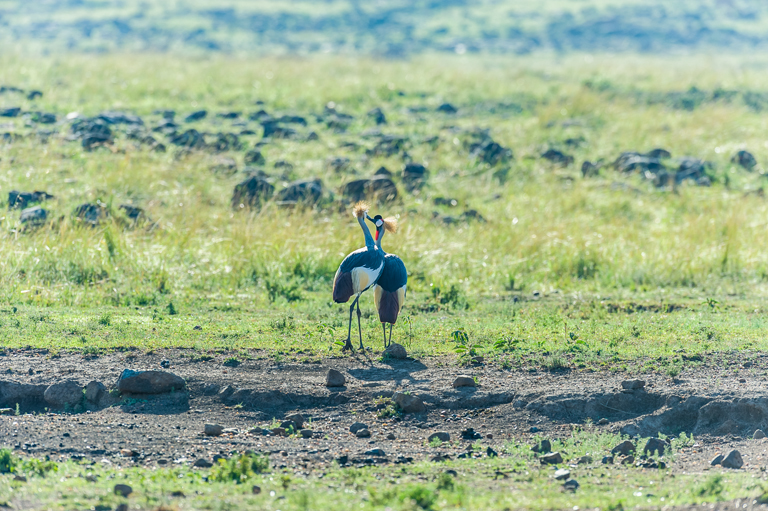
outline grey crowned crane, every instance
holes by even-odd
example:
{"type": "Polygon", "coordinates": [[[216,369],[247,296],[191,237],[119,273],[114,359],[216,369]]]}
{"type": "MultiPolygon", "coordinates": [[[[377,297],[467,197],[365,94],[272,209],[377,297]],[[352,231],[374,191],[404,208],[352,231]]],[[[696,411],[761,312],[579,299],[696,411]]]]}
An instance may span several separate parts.
{"type": "Polygon", "coordinates": [[[397,255],[385,253],[381,247],[381,241],[385,232],[397,232],[397,222],[395,218],[383,219],[379,214],[370,220],[376,225],[376,245],[384,256],[384,267],[374,287],[374,301],[383,328],[385,349],[391,344],[392,329],[405,302],[407,281],[407,271],[403,262],[397,255]],[[386,334],[386,323],[390,324],[389,339],[386,334]]]}
{"type": "Polygon", "coordinates": [[[366,218],[373,221],[368,215],[369,206],[363,202],[359,202],[354,206],[353,213],[363,231],[365,239],[365,246],[349,254],[342,262],[334,278],[333,291],[333,300],[337,303],[347,303],[351,297],[356,296],[350,307],[348,335],[343,350],[353,350],[351,339],[351,333],[352,317],[355,307],[357,307],[358,325],[360,340],[360,348],[363,349],[360,316],[359,299],[362,293],[374,285],[378,279],[384,267],[384,253],[376,244],[365,222],[366,218]]]}

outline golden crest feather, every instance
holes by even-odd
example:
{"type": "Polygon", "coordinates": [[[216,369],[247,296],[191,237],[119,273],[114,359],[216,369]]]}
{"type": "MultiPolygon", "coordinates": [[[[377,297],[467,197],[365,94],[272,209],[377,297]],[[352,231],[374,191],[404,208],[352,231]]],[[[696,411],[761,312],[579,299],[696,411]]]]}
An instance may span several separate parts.
{"type": "Polygon", "coordinates": [[[384,224],[384,226],[387,232],[396,233],[398,228],[398,223],[396,218],[394,217],[388,217],[383,220],[384,224]]]}
{"type": "Polygon", "coordinates": [[[354,206],[353,211],[353,215],[357,218],[364,217],[366,213],[370,210],[370,206],[364,201],[358,201],[354,206]]]}

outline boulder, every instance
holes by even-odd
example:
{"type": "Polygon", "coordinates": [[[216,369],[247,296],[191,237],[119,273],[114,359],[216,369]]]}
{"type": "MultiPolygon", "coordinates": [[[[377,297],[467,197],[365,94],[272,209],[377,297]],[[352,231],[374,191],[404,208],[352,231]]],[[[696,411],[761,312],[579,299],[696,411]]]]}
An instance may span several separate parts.
{"type": "Polygon", "coordinates": [[[10,107],[12,108],[8,108],[0,109],[0,117],[17,117],[21,112],[21,108],[19,107],[10,107]]]}
{"type": "Polygon", "coordinates": [[[23,384],[9,381],[0,381],[0,405],[8,407],[14,407],[18,404],[39,404],[44,402],[44,394],[48,386],[46,385],[23,384]]]}
{"type": "Polygon", "coordinates": [[[203,135],[195,129],[189,129],[182,133],[178,133],[169,138],[172,144],[190,149],[204,147],[205,143],[203,135]]]}
{"type": "Polygon", "coordinates": [[[207,436],[219,436],[223,433],[224,429],[222,425],[216,424],[204,424],[204,434],[207,436]]]}
{"type": "Polygon", "coordinates": [[[572,164],[574,160],[573,156],[568,155],[558,150],[554,149],[549,149],[541,155],[542,158],[547,160],[557,165],[561,166],[566,167],[572,164]]]}
{"type": "Polygon", "coordinates": [[[426,411],[426,407],[421,399],[413,395],[396,392],[393,396],[394,401],[404,413],[423,413],[426,411]]]}
{"type": "Polygon", "coordinates": [[[739,150],[731,159],[731,163],[736,163],[748,171],[752,171],[755,166],[757,166],[757,162],[754,156],[749,152],[745,150],[739,150]]]}
{"type": "Polygon", "coordinates": [[[403,181],[409,191],[412,191],[421,187],[427,180],[429,173],[425,166],[420,163],[407,163],[403,171],[402,176],[403,181]]]}
{"type": "Polygon", "coordinates": [[[456,107],[449,103],[442,103],[437,109],[438,112],[449,114],[455,114],[459,111],[456,107]]]}
{"type": "Polygon", "coordinates": [[[323,193],[323,187],[321,179],[309,179],[307,180],[302,180],[291,183],[285,188],[276,193],[276,199],[281,202],[302,203],[309,205],[313,205],[318,203],[322,197],[323,193]]]}
{"type": "Polygon", "coordinates": [[[284,420],[291,421],[295,424],[295,429],[302,429],[305,422],[305,419],[303,415],[299,413],[295,413],[286,416],[284,420]]]}
{"type": "Polygon", "coordinates": [[[22,224],[26,224],[34,226],[38,226],[45,223],[48,215],[46,210],[39,206],[33,206],[35,207],[26,208],[21,212],[20,221],[22,224]]]}
{"type": "Polygon", "coordinates": [[[634,390],[643,389],[647,383],[642,380],[626,380],[621,383],[623,390],[634,390]]]}
{"type": "Polygon", "coordinates": [[[436,439],[442,442],[449,442],[450,440],[450,434],[447,432],[435,432],[428,437],[427,441],[431,443],[433,441],[436,439]]]}
{"type": "Polygon", "coordinates": [[[652,455],[657,452],[659,456],[663,456],[666,450],[667,446],[666,442],[658,438],[650,438],[647,442],[644,448],[643,453],[647,455],[652,455]]]}
{"type": "Polygon", "coordinates": [[[274,186],[261,176],[251,176],[235,186],[231,202],[232,209],[239,209],[241,206],[245,208],[258,208],[274,194],[274,186]]]}
{"type": "Polygon", "coordinates": [[[207,111],[205,110],[201,110],[193,112],[185,117],[185,122],[193,122],[198,121],[206,117],[207,115],[207,111]]]}
{"type": "Polygon", "coordinates": [[[44,393],[44,400],[50,405],[58,408],[71,407],[75,406],[81,403],[83,398],[83,386],[74,381],[66,381],[48,386],[44,393]]]}
{"type": "Polygon", "coordinates": [[[326,387],[341,387],[345,386],[346,382],[345,376],[337,370],[330,368],[326,376],[326,387]]]}
{"type": "Polygon", "coordinates": [[[355,422],[349,427],[349,431],[352,433],[356,433],[361,430],[366,429],[369,427],[365,424],[360,422],[355,422]]]}
{"type": "Polygon", "coordinates": [[[392,343],[385,349],[383,354],[385,358],[403,360],[408,358],[407,352],[405,348],[401,345],[396,343],[392,343]]]}
{"type": "Polygon", "coordinates": [[[55,198],[54,196],[44,191],[23,192],[15,190],[9,191],[8,200],[8,208],[10,209],[14,208],[23,209],[27,208],[29,204],[43,201],[55,198]]]}
{"type": "Polygon", "coordinates": [[[86,203],[77,207],[73,213],[76,218],[86,223],[88,223],[94,226],[99,224],[100,220],[107,218],[109,215],[108,211],[102,203],[95,204],[91,203],[86,203]]]}
{"type": "Polygon", "coordinates": [[[757,429],[754,433],[753,435],[753,439],[761,439],[766,438],[766,436],[765,432],[761,429],[757,429]]]}
{"type": "Polygon", "coordinates": [[[117,384],[117,388],[121,393],[134,394],[160,394],[175,391],[180,391],[186,389],[186,383],[184,379],[170,372],[152,370],[148,371],[135,371],[128,369],[124,369],[119,378],[117,384]]]}
{"type": "Polygon", "coordinates": [[[97,404],[107,392],[106,386],[98,381],[91,381],[86,385],[85,392],[85,397],[86,401],[93,404],[97,404]]]}
{"type": "Polygon", "coordinates": [[[371,434],[370,430],[366,428],[367,429],[362,429],[357,431],[355,434],[356,437],[361,438],[370,438],[371,434]]]}
{"type": "Polygon", "coordinates": [[[612,454],[617,454],[628,455],[635,452],[636,448],[634,444],[630,440],[625,440],[613,448],[611,451],[612,454]]]}
{"type": "Polygon", "coordinates": [[[367,199],[372,199],[382,201],[392,201],[396,199],[398,195],[396,184],[388,177],[383,175],[376,175],[370,179],[360,179],[352,181],[343,186],[341,190],[342,196],[353,201],[357,201],[367,199]]]}
{"type": "Polygon", "coordinates": [[[546,454],[540,457],[539,459],[542,464],[558,464],[563,463],[562,455],[558,452],[554,452],[552,453],[546,454]]]}
{"type": "Polygon", "coordinates": [[[720,463],[722,467],[727,468],[738,469],[742,468],[743,464],[743,460],[741,455],[738,450],[731,450],[728,454],[720,463]]]}

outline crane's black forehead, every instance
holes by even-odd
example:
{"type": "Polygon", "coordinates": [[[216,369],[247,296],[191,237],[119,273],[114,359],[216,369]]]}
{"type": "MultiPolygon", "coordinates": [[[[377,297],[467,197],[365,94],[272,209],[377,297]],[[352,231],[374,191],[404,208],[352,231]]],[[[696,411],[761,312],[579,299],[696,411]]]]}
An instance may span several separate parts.
{"type": "Polygon", "coordinates": [[[384,218],[380,215],[376,215],[373,219],[375,221],[381,220],[384,218]]]}

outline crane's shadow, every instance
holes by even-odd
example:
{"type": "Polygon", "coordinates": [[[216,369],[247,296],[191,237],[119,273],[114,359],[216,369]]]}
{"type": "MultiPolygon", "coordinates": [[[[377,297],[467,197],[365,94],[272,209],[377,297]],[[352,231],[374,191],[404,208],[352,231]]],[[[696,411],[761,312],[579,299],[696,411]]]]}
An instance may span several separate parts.
{"type": "Polygon", "coordinates": [[[429,382],[428,378],[421,379],[413,376],[413,373],[417,373],[426,370],[427,366],[416,360],[400,360],[388,359],[378,362],[369,359],[370,365],[364,368],[348,369],[348,373],[360,381],[373,382],[388,382],[393,381],[399,385],[406,381],[412,384],[416,383],[429,382]]]}

